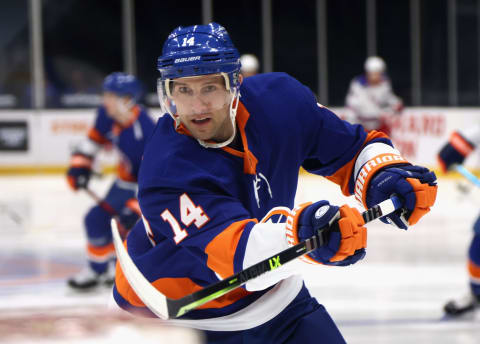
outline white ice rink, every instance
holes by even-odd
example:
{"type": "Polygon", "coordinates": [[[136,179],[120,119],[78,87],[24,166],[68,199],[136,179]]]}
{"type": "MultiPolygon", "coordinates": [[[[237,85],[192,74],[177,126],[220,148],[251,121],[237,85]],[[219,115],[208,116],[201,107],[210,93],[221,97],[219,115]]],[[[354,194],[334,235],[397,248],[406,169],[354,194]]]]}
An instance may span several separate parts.
{"type": "MultiPolygon", "coordinates": [[[[436,206],[419,224],[406,232],[377,222],[368,225],[369,233],[367,256],[362,262],[347,268],[306,266],[302,272],[310,290],[320,303],[324,304],[340,328],[348,343],[436,343],[480,344],[480,312],[475,316],[455,321],[443,319],[442,306],[449,299],[467,292],[466,254],[473,221],[480,211],[480,190],[472,190],[467,196],[459,191],[456,179],[442,179],[439,183],[439,194],[436,206]]],[[[89,294],[74,293],[65,286],[65,279],[83,267],[85,239],[82,224],[84,215],[93,202],[86,194],[69,192],[63,176],[43,176],[39,177],[0,177],[0,343],[130,343],[136,341],[143,344],[172,342],[175,330],[167,328],[155,333],[156,324],[137,324],[130,318],[109,320],[121,324],[115,328],[104,325],[108,316],[103,314],[110,297],[110,292],[104,288],[89,294]],[[149,329],[138,334],[136,328],[149,329]]],[[[342,203],[346,201],[334,185],[318,177],[302,176],[297,197],[297,201],[327,199],[334,203],[342,203]]],[[[101,194],[109,186],[109,177],[92,181],[92,188],[101,194]]],[[[179,343],[195,342],[191,335],[187,333],[179,343]]],[[[348,203],[355,205],[353,200],[347,199],[348,203]]]]}

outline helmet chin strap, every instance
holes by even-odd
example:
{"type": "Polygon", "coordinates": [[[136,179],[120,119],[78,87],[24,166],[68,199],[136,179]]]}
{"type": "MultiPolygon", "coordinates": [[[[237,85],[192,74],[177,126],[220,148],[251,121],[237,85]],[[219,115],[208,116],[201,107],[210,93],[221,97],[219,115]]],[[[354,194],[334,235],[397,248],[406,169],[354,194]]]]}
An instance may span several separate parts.
{"type": "Polygon", "coordinates": [[[238,107],[239,103],[239,99],[240,95],[238,86],[234,90],[232,99],[229,106],[229,112],[230,118],[233,128],[233,133],[226,141],[219,143],[206,142],[206,141],[198,139],[197,140],[203,147],[208,148],[221,148],[226,146],[230,144],[234,139],[236,135],[236,125],[235,120],[238,107]]]}

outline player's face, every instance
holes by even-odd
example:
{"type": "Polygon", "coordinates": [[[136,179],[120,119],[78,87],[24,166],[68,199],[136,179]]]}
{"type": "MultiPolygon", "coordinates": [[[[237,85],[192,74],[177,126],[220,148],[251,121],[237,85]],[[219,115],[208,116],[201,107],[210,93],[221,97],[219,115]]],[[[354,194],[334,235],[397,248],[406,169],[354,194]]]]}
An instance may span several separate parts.
{"type": "Polygon", "coordinates": [[[379,83],[382,79],[382,72],[368,72],[367,75],[367,77],[369,84],[373,84],[374,85],[379,83]]]}
{"type": "Polygon", "coordinates": [[[123,124],[130,120],[130,113],[129,108],[130,98],[126,97],[120,97],[113,93],[109,92],[104,92],[103,97],[103,103],[105,107],[108,116],[120,123],[123,124]]]}
{"type": "Polygon", "coordinates": [[[176,106],[177,114],[181,121],[195,138],[203,140],[212,140],[218,142],[222,142],[229,138],[233,132],[233,126],[229,114],[230,102],[233,96],[226,90],[224,78],[218,74],[194,77],[186,77],[173,80],[171,91],[172,99],[176,106]]]}

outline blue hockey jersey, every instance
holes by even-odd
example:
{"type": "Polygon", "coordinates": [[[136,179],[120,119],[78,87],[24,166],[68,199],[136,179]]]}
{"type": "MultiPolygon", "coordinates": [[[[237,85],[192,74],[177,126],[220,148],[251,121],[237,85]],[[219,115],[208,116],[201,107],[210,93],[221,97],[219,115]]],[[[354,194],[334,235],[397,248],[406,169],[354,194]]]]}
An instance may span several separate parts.
{"type": "Polygon", "coordinates": [[[130,182],[136,182],[137,180],[142,154],[147,140],[153,132],[155,125],[153,121],[144,108],[139,105],[135,105],[133,109],[133,116],[130,122],[122,126],[107,115],[105,107],[101,106],[97,109],[97,114],[94,125],[89,131],[88,138],[97,144],[103,146],[108,145],[112,145],[116,147],[120,154],[120,161],[117,168],[117,172],[119,179],[130,182]]]}
{"type": "MultiPolygon", "coordinates": [[[[271,209],[278,206],[293,207],[300,166],[312,173],[326,177],[338,184],[345,195],[354,194],[354,167],[356,158],[366,145],[375,142],[392,145],[384,134],[376,132],[366,133],[361,126],[349,124],[318,103],[310,90],[293,78],[283,73],[269,73],[246,78],[240,88],[241,96],[236,118],[238,133],[241,137],[243,149],[203,147],[185,131],[177,131],[170,115],[160,118],[151,139],[146,148],[139,175],[139,200],[144,220],[135,226],[126,240],[127,249],[134,262],[149,281],[167,297],[175,299],[185,296],[243,269],[248,245],[252,238],[252,231],[271,209]]],[[[281,291],[280,284],[284,283],[296,295],[303,286],[301,282],[283,282],[253,291],[239,288],[184,315],[188,319],[231,318],[253,304],[281,291]]],[[[129,285],[118,264],[114,297],[119,306],[129,311],[147,315],[151,314],[129,285]]]]}

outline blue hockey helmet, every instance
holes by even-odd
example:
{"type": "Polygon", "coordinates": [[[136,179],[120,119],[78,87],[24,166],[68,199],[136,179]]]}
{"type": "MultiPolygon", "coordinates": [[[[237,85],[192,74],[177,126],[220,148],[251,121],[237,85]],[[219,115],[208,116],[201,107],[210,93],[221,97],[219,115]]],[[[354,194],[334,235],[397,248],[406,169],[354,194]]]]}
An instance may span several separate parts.
{"type": "Polygon", "coordinates": [[[163,47],[162,54],[158,59],[158,69],[161,75],[160,80],[164,81],[172,79],[190,76],[196,76],[208,74],[225,73],[228,77],[226,88],[228,90],[239,86],[239,79],[238,77],[241,65],[239,58],[239,54],[232,42],[225,28],[217,23],[211,23],[207,25],[198,25],[186,27],[178,27],[169,35],[163,47]]]}
{"type": "Polygon", "coordinates": [[[139,100],[142,94],[142,89],[140,84],[136,77],[132,75],[126,73],[120,72],[115,72],[110,74],[104,79],[103,88],[103,92],[110,92],[122,97],[126,96],[130,96],[135,102],[139,100]]]}

